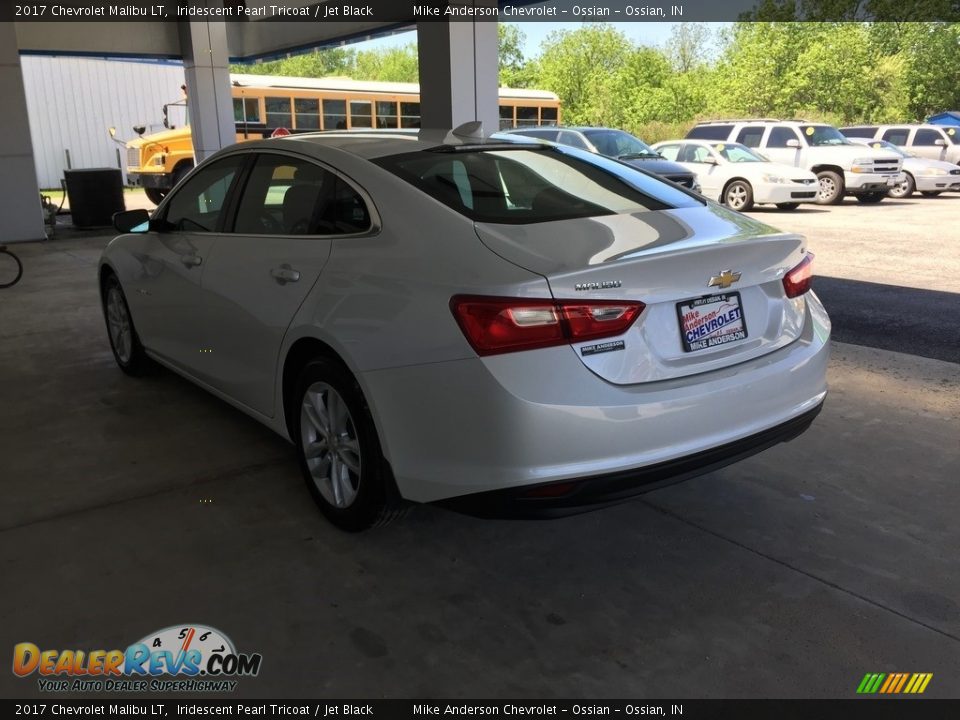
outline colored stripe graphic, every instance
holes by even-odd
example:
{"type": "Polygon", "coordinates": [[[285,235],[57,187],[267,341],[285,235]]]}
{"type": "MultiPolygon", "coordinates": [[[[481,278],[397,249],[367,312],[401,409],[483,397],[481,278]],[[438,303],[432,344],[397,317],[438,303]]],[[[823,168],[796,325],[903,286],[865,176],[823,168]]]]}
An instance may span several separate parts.
{"type": "Polygon", "coordinates": [[[920,694],[924,693],[932,678],[933,673],[866,673],[855,691],[859,694],[920,694]]]}

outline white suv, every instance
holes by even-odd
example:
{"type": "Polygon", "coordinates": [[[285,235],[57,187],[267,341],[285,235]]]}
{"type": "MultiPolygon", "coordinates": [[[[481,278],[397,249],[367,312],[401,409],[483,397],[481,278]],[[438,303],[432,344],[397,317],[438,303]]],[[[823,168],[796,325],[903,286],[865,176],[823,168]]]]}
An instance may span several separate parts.
{"type": "Polygon", "coordinates": [[[712,140],[740,143],[756,150],[772,161],[810,170],[818,176],[819,188],[816,203],[825,205],[841,202],[845,194],[853,195],[862,203],[879,203],[901,180],[901,158],[888,152],[853,144],[832,125],[802,121],[764,120],[741,120],[714,121],[698,123],[687,135],[688,139],[712,140]]]}
{"type": "Polygon", "coordinates": [[[960,165],[960,128],[930,124],[900,124],[898,125],[864,125],[841,128],[841,132],[848,137],[857,137],[884,140],[910,151],[921,157],[960,165]]]}

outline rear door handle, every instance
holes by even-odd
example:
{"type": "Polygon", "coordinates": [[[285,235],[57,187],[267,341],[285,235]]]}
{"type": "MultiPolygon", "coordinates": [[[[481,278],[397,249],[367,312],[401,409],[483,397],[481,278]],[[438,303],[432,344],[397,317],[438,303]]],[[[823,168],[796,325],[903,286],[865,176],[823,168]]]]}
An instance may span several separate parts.
{"type": "Polygon", "coordinates": [[[192,254],[181,255],[181,261],[187,268],[200,266],[202,263],[202,257],[198,255],[192,254]]]}
{"type": "Polygon", "coordinates": [[[299,271],[292,269],[289,265],[285,264],[271,270],[271,276],[276,279],[278,283],[282,285],[288,282],[298,282],[301,276],[299,271]]]}

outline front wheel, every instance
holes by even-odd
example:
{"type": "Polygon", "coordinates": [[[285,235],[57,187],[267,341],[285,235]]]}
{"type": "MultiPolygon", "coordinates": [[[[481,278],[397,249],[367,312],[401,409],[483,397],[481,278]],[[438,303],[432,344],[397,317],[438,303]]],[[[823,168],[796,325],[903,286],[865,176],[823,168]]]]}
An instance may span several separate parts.
{"type": "Polygon", "coordinates": [[[822,205],[829,205],[836,204],[842,201],[844,190],[844,182],[842,176],[835,172],[828,170],[817,172],[819,186],[816,203],[822,205]]]}
{"type": "Polygon", "coordinates": [[[156,188],[145,188],[145,195],[154,205],[158,205],[166,195],[166,191],[156,188]]]}
{"type": "Polygon", "coordinates": [[[913,177],[909,173],[905,173],[906,178],[903,182],[896,185],[889,190],[889,196],[897,199],[902,199],[910,197],[915,192],[915,183],[913,177]]]}
{"type": "Polygon", "coordinates": [[[110,344],[117,364],[123,372],[133,376],[140,376],[152,369],[152,362],[145,352],[135,328],[124,293],[117,277],[111,274],[104,283],[102,303],[110,344]]]}
{"type": "Polygon", "coordinates": [[[942,191],[922,191],[921,194],[925,197],[936,197],[940,195],[942,191]]]}
{"type": "Polygon", "coordinates": [[[859,202],[865,204],[875,204],[881,202],[886,197],[887,193],[885,192],[875,192],[871,193],[859,194],[856,197],[859,202]]]}
{"type": "Polygon", "coordinates": [[[312,496],[327,519],[342,530],[357,532],[392,519],[399,504],[371,415],[356,381],[342,365],[330,359],[321,357],[308,364],[301,372],[293,399],[296,404],[291,414],[293,438],[297,446],[300,467],[312,496]]]}
{"type": "Polygon", "coordinates": [[[799,207],[800,203],[777,203],[776,206],[778,209],[786,211],[791,211],[795,210],[799,207]]]}
{"type": "Polygon", "coordinates": [[[12,287],[19,281],[23,273],[23,268],[22,263],[18,257],[4,246],[0,246],[0,289],[12,287]]]}
{"type": "Polygon", "coordinates": [[[741,212],[749,211],[753,206],[753,193],[751,185],[747,181],[737,180],[730,183],[726,188],[723,195],[723,202],[732,209],[741,212]]]}

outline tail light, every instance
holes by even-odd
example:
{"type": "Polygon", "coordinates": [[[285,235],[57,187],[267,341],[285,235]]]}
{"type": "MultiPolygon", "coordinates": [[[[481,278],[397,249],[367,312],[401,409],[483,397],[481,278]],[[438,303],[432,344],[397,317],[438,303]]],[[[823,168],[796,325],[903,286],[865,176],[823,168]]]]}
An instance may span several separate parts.
{"type": "Polygon", "coordinates": [[[812,266],[814,257],[814,253],[808,253],[802,262],[787,273],[783,279],[783,284],[787,298],[797,297],[810,290],[813,279],[813,275],[812,266]]]}
{"type": "Polygon", "coordinates": [[[451,309],[467,340],[478,354],[482,356],[561,345],[619,335],[626,331],[646,306],[641,302],[617,301],[556,301],[457,295],[450,300],[451,309]]]}

